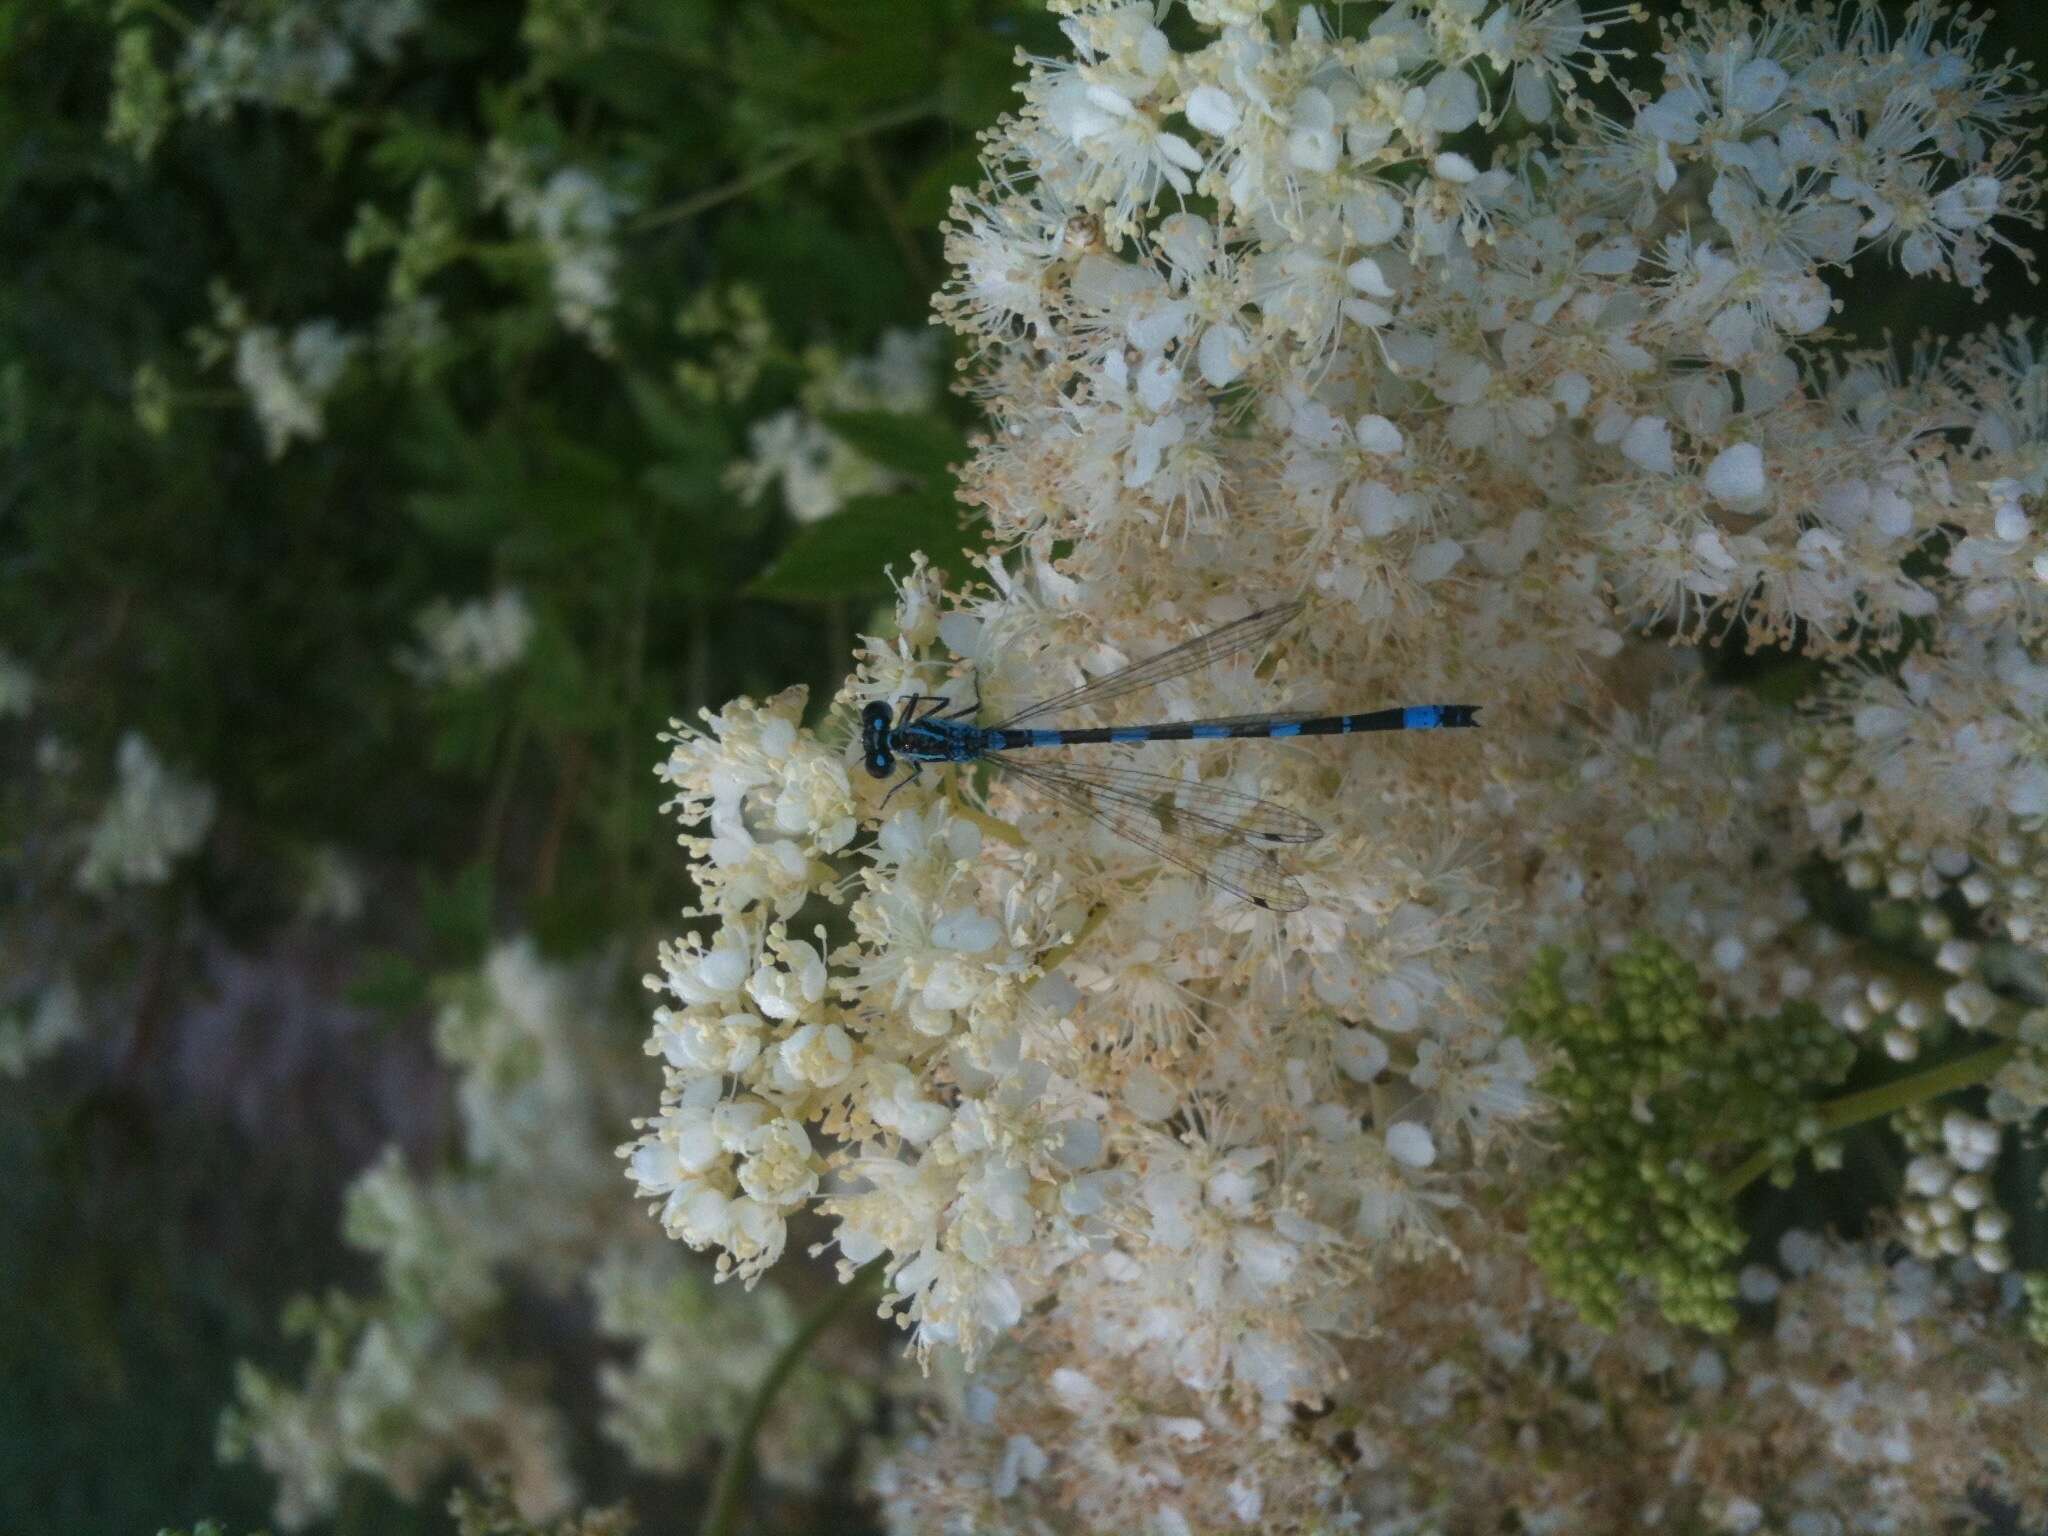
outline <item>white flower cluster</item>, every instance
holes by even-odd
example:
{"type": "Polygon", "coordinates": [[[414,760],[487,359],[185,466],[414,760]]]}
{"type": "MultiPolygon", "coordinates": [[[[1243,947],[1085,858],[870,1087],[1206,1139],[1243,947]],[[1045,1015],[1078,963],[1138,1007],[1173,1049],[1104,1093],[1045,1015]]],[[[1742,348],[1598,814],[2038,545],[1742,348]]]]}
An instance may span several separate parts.
{"type": "Polygon", "coordinates": [[[458,1072],[457,1103],[469,1167],[464,1174],[422,1179],[393,1148],[358,1178],[347,1195],[343,1230],[352,1244],[378,1256],[384,1295],[299,1303],[286,1322],[314,1342],[306,1380],[290,1386],[245,1363],[238,1369],[238,1405],[223,1422],[224,1452],[256,1461],[278,1480],[277,1519],[292,1528],[332,1513],[347,1472],[374,1474],[404,1498],[416,1498],[453,1462],[468,1461],[510,1480],[515,1503],[532,1519],[561,1512],[574,1501],[564,1427],[526,1374],[489,1355],[476,1322],[501,1302],[501,1272],[514,1266],[556,1291],[575,1282],[603,1215],[590,1201],[591,1152],[602,1104],[588,1068],[594,1017],[568,977],[541,964],[529,944],[496,950],[473,985],[444,1008],[434,1030],[437,1049],[458,1072]]]}
{"type": "Polygon", "coordinates": [[[37,685],[33,672],[17,658],[5,652],[0,652],[0,719],[27,716],[33,708],[37,685]]]}
{"type": "Polygon", "coordinates": [[[536,1520],[566,1511],[575,1495],[558,1414],[528,1386],[474,1357],[449,1321],[433,1313],[362,1315],[338,1294],[319,1304],[306,1298],[286,1315],[287,1330],[311,1339],[314,1358],[304,1386],[295,1389],[243,1362],[236,1373],[237,1406],[224,1418],[218,1445],[224,1461],[254,1460],[279,1483],[273,1513],[281,1528],[297,1529],[334,1513],[350,1476],[373,1476],[406,1501],[421,1498],[455,1461],[466,1460],[505,1482],[521,1513],[536,1520]]]}
{"type": "Polygon", "coordinates": [[[1900,1217],[1908,1245],[1917,1257],[1928,1260],[1968,1255],[1980,1270],[1999,1275],[2013,1266],[2006,1240],[2012,1226],[2011,1216],[1994,1197],[1991,1173],[2004,1139],[1998,1125],[1956,1108],[1938,1116],[1926,1112],[1906,1118],[1904,1138],[1911,1157],[1902,1176],[1906,1194],[1900,1217]]]}
{"type": "Polygon", "coordinates": [[[1587,1326],[1552,1296],[1510,1246],[1461,1230],[1466,1260],[1438,1259],[1392,1279],[1379,1298],[1376,1332],[1344,1347],[1348,1379],[1265,1433],[1248,1435],[1215,1403],[1079,1359],[1049,1361],[1037,1335],[1059,1338],[1056,1318],[1025,1323],[1026,1350],[1004,1350],[965,1382],[935,1379],[925,1391],[931,1410],[877,1469],[886,1529],[1033,1536],[1048,1529],[1161,1533],[1279,1530],[1478,1530],[1510,1517],[1529,1531],[1665,1528],[1820,1535],[1924,1526],[1965,1510],[1971,1484],[1987,1478],[2038,1510],[2048,1442],[2032,1399],[2045,1377],[2038,1353],[2012,1343],[2017,1285],[1945,1281],[1932,1266],[1794,1230],[1782,1241],[1778,1265],[1747,1268],[1742,1291],[1755,1325],[1723,1344],[1647,1317],[1612,1335],[1587,1326]]]}
{"type": "Polygon", "coordinates": [[[333,322],[324,319],[302,323],[287,340],[274,327],[252,326],[236,339],[234,375],[247,394],[264,435],[267,451],[273,459],[280,457],[294,439],[317,440],[324,429],[323,409],[360,341],[339,331],[333,322]]]}
{"type": "MultiPolygon", "coordinates": [[[[681,1473],[737,1424],[750,1384],[794,1330],[792,1308],[770,1287],[749,1298],[719,1292],[618,1199],[609,1141],[633,1077],[632,1058],[610,1044],[619,1035],[602,1004],[615,974],[608,965],[578,973],[543,963],[529,941],[496,948],[477,975],[463,978],[435,1022],[436,1051],[453,1073],[463,1158],[456,1169],[416,1173],[394,1147],[357,1177],[345,1200],[344,1236],[378,1261],[380,1290],[294,1303],[286,1327],[310,1340],[311,1360],[296,1383],[243,1363],[220,1438],[229,1457],[255,1461],[277,1480],[277,1521],[291,1528],[332,1515],[348,1474],[371,1475],[406,1500],[421,1498],[452,1468],[509,1481],[514,1502],[527,1519],[551,1518],[576,1502],[570,1427],[542,1389],[546,1371],[504,1347],[500,1310],[512,1291],[587,1289],[602,1332],[628,1347],[598,1370],[610,1408],[604,1430],[639,1468],[681,1473]]],[[[858,1374],[810,1366],[791,1380],[770,1426],[765,1469],[782,1481],[802,1485],[842,1447],[867,1393],[858,1374]]]]}
{"type": "Polygon", "coordinates": [[[85,1034],[84,1006],[76,985],[67,976],[41,991],[30,1004],[0,1012],[0,1077],[22,1078],[34,1065],[85,1034]]]}
{"type": "Polygon", "coordinates": [[[192,115],[223,119],[242,103],[306,111],[338,94],[355,74],[362,58],[388,63],[426,18],[423,0],[344,0],[313,3],[226,5],[190,29],[175,74],[184,109],[192,115]]]}
{"type": "Polygon", "coordinates": [[[758,420],[749,427],[749,457],[730,465],[727,482],[748,501],[757,501],[770,486],[777,486],[790,515],[803,524],[828,518],[853,498],[890,490],[901,478],[863,455],[818,417],[829,412],[923,413],[938,402],[939,336],[892,329],[884,333],[873,356],[843,360],[827,348],[813,349],[804,359],[809,376],[801,392],[801,405],[758,420]]]}
{"type": "Polygon", "coordinates": [[[213,788],[183,777],[165,766],[142,736],[132,732],[122,739],[116,754],[117,784],[90,833],[87,850],[75,877],[83,890],[103,893],[121,885],[161,884],[169,879],[173,865],[202,845],[217,810],[213,788]]]}
{"type": "Polygon", "coordinates": [[[471,599],[458,604],[443,599],[432,602],[415,617],[418,649],[401,655],[398,663],[425,687],[469,688],[512,669],[524,657],[537,623],[522,592],[506,587],[487,598],[471,599]]]}
{"type": "Polygon", "coordinates": [[[298,905],[301,916],[309,921],[330,923],[339,926],[354,922],[364,911],[367,901],[364,870],[337,846],[323,843],[309,850],[303,870],[298,905]]]}
{"type": "Polygon", "coordinates": [[[1819,748],[1809,760],[1802,784],[1810,823],[1859,889],[1881,889],[1894,898],[1932,900],[1954,887],[1972,907],[1984,908],[2016,943],[2048,942],[2048,877],[2044,877],[2042,833],[2048,820],[2048,666],[2035,658],[2029,638],[2014,629],[1948,626],[1932,647],[1914,652],[1893,672],[1864,671],[1846,674],[1828,701],[1819,748]]]}
{"type": "Polygon", "coordinates": [[[1961,751],[1938,706],[2011,717],[1964,805],[1908,765],[1895,795],[1970,833],[1911,832],[1911,847],[2039,866],[2025,747],[2037,619],[2032,522],[2048,417],[2025,344],[1986,343],[1914,365],[1819,350],[1852,261],[1889,259],[1914,277],[1981,287],[1988,253],[2034,216],[2037,164],[2013,142],[2039,98],[2014,67],[1975,61],[1981,26],[1922,3],[1893,31],[1874,5],[1691,9],[1661,39],[1662,94],[1594,105],[1626,18],[1558,0],[1440,0],[1358,9],[1193,0],[1171,26],[1151,3],[1061,4],[1071,54],[1032,61],[1022,110],[988,137],[986,185],[957,199],[941,315],[966,335],[991,432],[962,485],[995,536],[979,585],[948,594],[922,563],[900,588],[897,639],[876,643],[815,732],[798,695],[734,704],[674,738],[667,778],[712,928],[663,950],[654,1038],[667,1088],[628,1165],[670,1232],[750,1278],[775,1260],[797,1211],[823,1211],[847,1266],[887,1255],[891,1297],[921,1341],[990,1356],[987,1399],[959,1406],[1003,1432],[948,1441],[967,1467],[905,1454],[882,1472],[898,1527],[1174,1529],[1415,1511],[1393,1469],[1366,1494],[1283,1445],[1293,1408],[1341,1393],[1352,1343],[1380,1329],[1401,1274],[1504,1202],[1538,1066],[1503,1026],[1504,1000],[1548,942],[1596,952],[1653,930],[1747,1011],[1864,986],[1800,897],[1794,870],[1842,824],[1801,821],[1804,737],[1665,648],[1728,634],[1807,653],[1851,689],[1857,649],[1930,633],[1927,751],[1961,751]],[[1145,765],[1300,807],[1327,829],[1296,861],[1307,909],[1266,917],[1017,782],[930,769],[891,800],[847,769],[854,717],[866,701],[976,691],[993,719],[1294,593],[1310,616],[1267,650],[1109,707],[1101,723],[1459,699],[1487,707],[1476,734],[1143,749],[1145,765]],[[1535,135],[1484,142],[1496,74],[1535,135]],[[967,1486],[1038,1490],[1002,1518],[948,1502],[967,1486]],[[1213,1464],[1208,1504],[1175,1491],[1213,1464]],[[1035,1415],[1083,1428],[1033,1440],[1035,1415]]]}
{"type": "Polygon", "coordinates": [[[617,300],[616,279],[620,257],[616,243],[617,225],[631,204],[596,175],[580,166],[560,166],[544,179],[528,154],[500,141],[493,144],[483,183],[483,202],[502,207],[513,232],[536,241],[547,266],[558,318],[567,330],[585,337],[596,352],[608,355],[612,349],[610,314],[617,300]]]}
{"type": "MultiPolygon", "coordinates": [[[[2039,1364],[2023,1355],[2001,1359],[1997,1330],[2009,1326],[2018,1287],[1983,1284],[1980,1276],[1950,1284],[1924,1262],[1882,1262],[1869,1248],[1794,1230],[1781,1239],[1779,1257],[1789,1281],[1748,1273],[1751,1298],[1774,1303],[1774,1325],[1767,1340],[1736,1352],[1731,1374],[1750,1385],[1750,1398],[1788,1439],[1811,1439],[1817,1452],[1812,1471],[1788,1490],[1806,1504],[1784,1527],[1830,1529],[1847,1512],[1925,1510],[1925,1519],[1964,1502],[1954,1490],[1971,1481],[1974,1461],[2001,1462],[2017,1481],[2048,1457],[2048,1437],[2026,1408],[2039,1364]],[[1842,1359],[1871,1362],[1861,1371],[1842,1371],[1842,1359]]],[[[1735,1528],[1756,1530],[1764,1523],[1762,1510],[1735,1528]]],[[[2022,1496],[2038,1498],[2038,1484],[2022,1496]]]]}
{"type": "MultiPolygon", "coordinates": [[[[709,715],[709,733],[679,732],[666,767],[706,908],[723,926],[663,949],[654,1050],[668,1063],[665,1109],[630,1152],[631,1173],[671,1231],[751,1277],[781,1254],[788,1217],[813,1200],[838,1221],[837,1245],[848,1264],[894,1254],[893,1286],[922,1342],[982,1347],[1049,1289],[1102,1288],[1106,1342],[1124,1352],[1169,1341],[1173,1371],[1208,1388],[1242,1381],[1279,1403],[1312,1385],[1341,1311],[1305,1328],[1379,1252],[1413,1250],[1456,1196],[1442,1169],[1529,1109],[1533,1062],[1467,995],[1448,954],[1484,920],[1456,873],[1381,864],[1331,912],[1305,920],[1307,946],[1293,961],[1219,936],[1250,925],[1178,870],[1159,871],[1039,806],[1030,833],[980,812],[906,795],[884,822],[850,887],[831,861],[855,836],[857,805],[844,757],[799,725],[803,694],[709,715]],[[812,896],[849,900],[853,939],[837,948],[793,934],[788,923],[812,896]],[[1145,890],[1061,878],[1100,855],[1151,876],[1145,890]],[[1429,1029],[1425,1019],[1455,1008],[1465,1027],[1429,1029]],[[1322,1007],[1278,1007],[1284,989],[1308,994],[1322,1007]],[[1364,936],[1346,943],[1346,911],[1364,936]]],[[[930,600],[928,571],[906,586],[906,616],[930,600]]]]}

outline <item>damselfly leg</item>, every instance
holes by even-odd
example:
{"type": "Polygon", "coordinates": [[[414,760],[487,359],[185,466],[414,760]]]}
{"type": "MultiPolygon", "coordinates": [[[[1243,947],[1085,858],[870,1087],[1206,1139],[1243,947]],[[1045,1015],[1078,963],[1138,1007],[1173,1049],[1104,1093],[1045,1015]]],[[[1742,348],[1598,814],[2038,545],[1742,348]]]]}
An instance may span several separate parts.
{"type": "Polygon", "coordinates": [[[923,765],[915,760],[906,760],[907,772],[893,784],[885,796],[877,812],[886,811],[888,804],[900,790],[912,783],[921,775],[923,765]]]}

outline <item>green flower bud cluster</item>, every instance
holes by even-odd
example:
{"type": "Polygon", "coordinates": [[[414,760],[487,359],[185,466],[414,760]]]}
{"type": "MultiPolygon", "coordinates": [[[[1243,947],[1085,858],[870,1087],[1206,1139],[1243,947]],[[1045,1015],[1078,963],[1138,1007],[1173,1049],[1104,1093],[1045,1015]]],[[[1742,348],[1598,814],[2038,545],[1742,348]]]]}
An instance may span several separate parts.
{"type": "Polygon", "coordinates": [[[106,128],[108,141],[130,148],[138,160],[148,160],[175,118],[170,78],[156,64],[148,30],[142,27],[125,27],[117,36],[106,128]]]}
{"type": "Polygon", "coordinates": [[[136,422],[151,436],[161,439],[170,431],[176,401],[170,382],[160,367],[153,363],[146,362],[138,366],[132,378],[131,401],[136,422]]]}
{"type": "Polygon", "coordinates": [[[1811,1102],[1811,1090],[1841,1082],[1855,1050],[1815,1009],[1800,1004],[1770,1018],[1733,1018],[1717,1009],[1693,967],[1663,942],[1644,939],[1606,963],[1596,999],[1574,996],[1561,952],[1546,952],[1509,1016],[1512,1029],[1553,1053],[1544,1087],[1558,1109],[1562,1178],[1536,1197],[1529,1214],[1531,1252],[1553,1288],[1596,1325],[1611,1328],[1646,1287],[1672,1322],[1723,1332],[1735,1323],[1735,1259],[1746,1242],[1720,1178],[1729,1162],[1753,1150],[1768,1156],[1774,1178],[1787,1182],[1798,1153],[1818,1150],[1825,1129],[1811,1102]]]}
{"type": "Polygon", "coordinates": [[[389,291],[393,299],[406,303],[420,297],[428,280],[463,253],[460,212],[444,178],[429,174],[415,183],[407,223],[402,227],[374,203],[362,203],[347,240],[344,253],[351,263],[360,264],[388,252],[394,255],[389,278],[389,291]]]}
{"type": "Polygon", "coordinates": [[[2023,1325],[2033,1342],[2048,1349],[2048,1270],[2038,1270],[2026,1274],[2023,1279],[2025,1307],[2023,1325]]]}

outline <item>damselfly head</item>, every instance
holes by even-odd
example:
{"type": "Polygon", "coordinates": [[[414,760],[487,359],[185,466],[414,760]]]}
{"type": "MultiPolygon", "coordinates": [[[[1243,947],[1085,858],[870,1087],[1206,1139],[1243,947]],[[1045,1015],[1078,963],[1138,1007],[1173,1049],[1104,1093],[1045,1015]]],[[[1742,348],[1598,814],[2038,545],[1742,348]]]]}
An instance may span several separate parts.
{"type": "Polygon", "coordinates": [[[894,757],[888,743],[890,724],[890,708],[884,703],[876,701],[865,705],[861,717],[862,743],[864,761],[867,771],[878,779],[890,777],[894,770],[894,757]]]}

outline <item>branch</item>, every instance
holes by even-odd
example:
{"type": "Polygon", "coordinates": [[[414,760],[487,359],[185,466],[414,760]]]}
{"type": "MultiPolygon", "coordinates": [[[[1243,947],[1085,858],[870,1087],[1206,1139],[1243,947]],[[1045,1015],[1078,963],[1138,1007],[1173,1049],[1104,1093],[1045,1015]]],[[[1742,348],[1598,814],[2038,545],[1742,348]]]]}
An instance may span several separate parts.
{"type": "Polygon", "coordinates": [[[663,208],[650,211],[633,219],[628,227],[638,233],[685,220],[770,183],[806,161],[842,144],[939,115],[941,107],[935,102],[922,102],[880,113],[833,130],[810,144],[787,151],[728,182],[701,192],[663,208]]]}
{"type": "MultiPolygon", "coordinates": [[[[1922,1072],[1828,1101],[1818,1106],[1818,1116],[1825,1131],[1838,1131],[1900,1112],[1952,1092],[1981,1084],[1989,1079],[2016,1053],[2018,1043],[2009,1041],[1984,1048],[1922,1072]]],[[[1767,1149],[1757,1152],[1722,1178],[1717,1189],[1723,1198],[1732,1198],[1773,1167],[1774,1158],[1767,1149]]]]}
{"type": "Polygon", "coordinates": [[[785,1380],[804,1359],[815,1340],[856,1300],[873,1298],[889,1262],[886,1255],[869,1262],[853,1278],[824,1298],[804,1321],[758,1385],[741,1422],[725,1449],[699,1536],[730,1536],[751,1470],[753,1444],[785,1380]]]}

